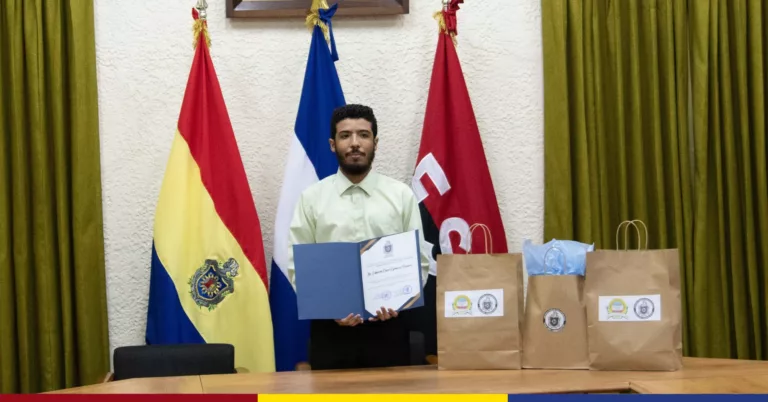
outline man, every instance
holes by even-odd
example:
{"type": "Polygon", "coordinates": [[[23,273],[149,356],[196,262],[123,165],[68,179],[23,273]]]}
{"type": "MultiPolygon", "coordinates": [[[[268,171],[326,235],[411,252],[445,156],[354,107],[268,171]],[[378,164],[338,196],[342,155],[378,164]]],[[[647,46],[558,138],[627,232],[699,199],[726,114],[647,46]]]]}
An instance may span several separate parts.
{"type": "MultiPolygon", "coordinates": [[[[410,186],[371,170],[378,142],[376,117],[370,107],[359,105],[346,105],[335,110],[331,118],[330,150],[336,154],[339,165],[338,172],[309,187],[302,193],[295,209],[290,228],[289,275],[295,289],[295,279],[292,246],[298,244],[334,242],[357,242],[372,238],[418,229],[423,244],[421,220],[417,201],[410,186]]],[[[398,366],[409,364],[409,331],[402,317],[395,311],[382,308],[377,312],[377,316],[366,322],[358,315],[351,314],[340,320],[312,320],[310,332],[309,362],[312,370],[398,366]]],[[[427,279],[429,264],[427,254],[431,248],[422,245],[421,265],[423,284],[427,279]]]]}

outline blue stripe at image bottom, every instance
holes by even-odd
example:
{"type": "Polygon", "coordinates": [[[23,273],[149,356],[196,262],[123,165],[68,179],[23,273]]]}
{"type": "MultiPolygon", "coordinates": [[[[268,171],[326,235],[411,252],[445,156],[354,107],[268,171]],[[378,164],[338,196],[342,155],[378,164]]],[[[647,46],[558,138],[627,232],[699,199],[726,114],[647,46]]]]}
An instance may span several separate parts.
{"type": "Polygon", "coordinates": [[[661,402],[768,402],[768,395],[749,394],[643,394],[623,393],[625,394],[538,394],[534,395],[518,394],[508,395],[508,402],[579,402],[596,401],[605,402],[616,401],[637,400],[661,402]]]}

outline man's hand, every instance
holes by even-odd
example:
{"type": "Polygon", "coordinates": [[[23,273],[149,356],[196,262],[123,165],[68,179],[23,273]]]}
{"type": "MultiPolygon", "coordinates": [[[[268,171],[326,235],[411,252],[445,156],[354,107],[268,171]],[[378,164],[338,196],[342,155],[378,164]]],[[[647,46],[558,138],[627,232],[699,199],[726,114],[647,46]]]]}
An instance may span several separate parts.
{"type": "Polygon", "coordinates": [[[387,309],[383,307],[380,308],[382,309],[377,310],[377,317],[372,317],[368,320],[371,321],[385,321],[398,316],[397,312],[391,309],[387,309]]]}
{"type": "Polygon", "coordinates": [[[353,327],[363,322],[363,320],[360,315],[349,314],[348,316],[343,319],[339,320],[334,320],[341,326],[346,326],[353,327]]]}

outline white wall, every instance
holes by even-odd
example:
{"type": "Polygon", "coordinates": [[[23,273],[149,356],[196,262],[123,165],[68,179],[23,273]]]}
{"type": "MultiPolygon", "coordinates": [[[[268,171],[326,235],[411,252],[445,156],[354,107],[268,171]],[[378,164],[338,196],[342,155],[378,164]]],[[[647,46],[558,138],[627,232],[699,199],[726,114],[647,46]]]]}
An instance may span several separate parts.
{"type": "MultiPolygon", "coordinates": [[[[154,210],[192,59],[191,10],[196,0],[138,0],[130,2],[96,0],[96,30],[107,273],[111,347],[143,343],[154,210]]],[[[543,234],[543,107],[540,0],[466,0],[458,14],[458,50],[471,96],[512,251],[519,251],[524,237],[540,240],[543,234]]],[[[288,146],[291,138],[311,35],[301,20],[230,20],[225,17],[224,0],[209,0],[209,22],[213,57],[261,222],[268,262],[271,258],[273,224],[288,146]]],[[[379,119],[380,143],[376,164],[380,172],[409,181],[417,153],[438,29],[431,15],[440,8],[441,0],[411,0],[410,15],[379,18],[335,18],[333,26],[340,57],[337,66],[347,102],[372,105],[379,119]]]]}

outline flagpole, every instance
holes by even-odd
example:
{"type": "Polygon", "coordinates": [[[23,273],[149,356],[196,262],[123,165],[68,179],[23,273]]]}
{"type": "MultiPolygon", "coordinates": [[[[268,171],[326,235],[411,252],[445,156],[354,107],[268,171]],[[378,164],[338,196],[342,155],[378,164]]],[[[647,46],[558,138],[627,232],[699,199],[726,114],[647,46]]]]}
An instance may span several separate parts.
{"type": "Polygon", "coordinates": [[[205,40],[206,46],[210,48],[211,42],[207,27],[207,11],[208,5],[206,0],[198,0],[192,11],[194,21],[193,28],[193,48],[197,48],[198,41],[202,33],[205,40]]]}
{"type": "Polygon", "coordinates": [[[441,34],[446,34],[450,36],[455,47],[457,45],[456,34],[457,36],[456,25],[456,13],[459,9],[458,3],[463,3],[463,0],[442,0],[442,10],[434,13],[433,17],[438,23],[438,29],[441,34]]]}
{"type": "Polygon", "coordinates": [[[204,21],[207,20],[207,11],[208,5],[206,0],[198,0],[198,1],[195,7],[197,9],[199,18],[200,19],[204,21]]]}

